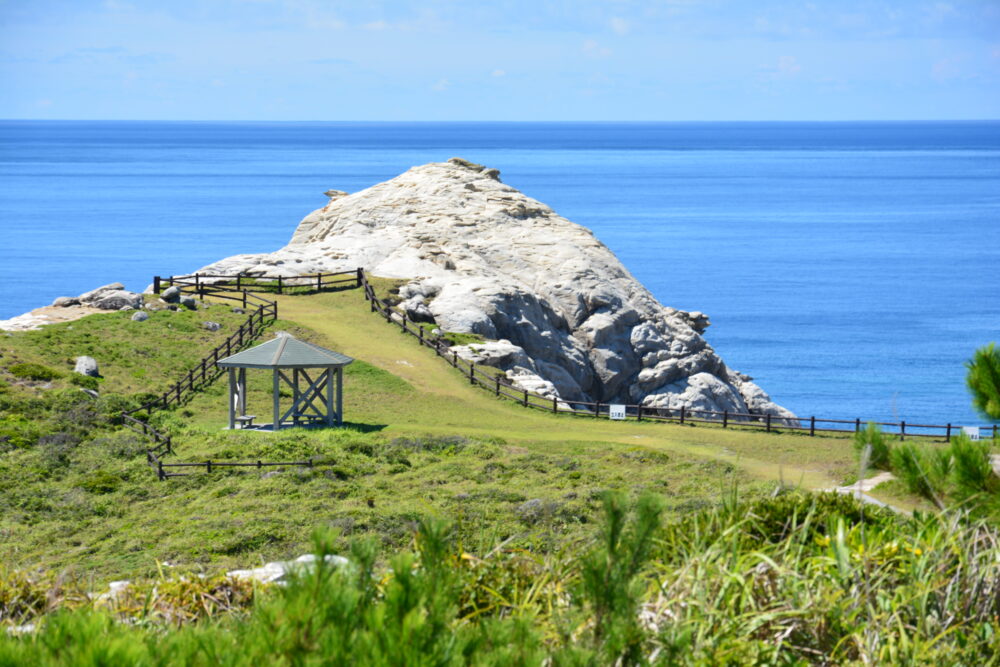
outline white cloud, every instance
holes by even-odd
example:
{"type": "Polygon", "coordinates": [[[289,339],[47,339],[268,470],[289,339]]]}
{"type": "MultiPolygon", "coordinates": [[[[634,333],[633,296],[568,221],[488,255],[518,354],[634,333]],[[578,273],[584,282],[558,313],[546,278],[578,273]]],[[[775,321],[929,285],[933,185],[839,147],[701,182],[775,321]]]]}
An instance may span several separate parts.
{"type": "Polygon", "coordinates": [[[450,81],[445,78],[441,78],[430,88],[437,92],[441,92],[448,89],[450,85],[450,81]]]}
{"type": "Polygon", "coordinates": [[[611,55],[612,51],[610,48],[604,47],[594,40],[590,39],[584,41],[582,48],[583,52],[594,57],[607,57],[611,55]]]}
{"type": "Polygon", "coordinates": [[[793,79],[803,70],[803,66],[799,62],[796,57],[788,55],[783,55],[778,58],[776,63],[767,65],[760,68],[760,80],[773,81],[793,79]]]}
{"type": "Polygon", "coordinates": [[[967,60],[966,55],[954,55],[937,60],[932,66],[931,71],[932,78],[938,82],[953,79],[969,78],[974,76],[967,72],[964,65],[967,60]]]}
{"type": "Polygon", "coordinates": [[[777,73],[783,76],[793,76],[799,73],[802,69],[802,67],[794,56],[780,56],[778,62],[777,69],[777,73]]]}
{"type": "Polygon", "coordinates": [[[630,25],[628,21],[619,17],[614,17],[610,19],[610,28],[618,35],[622,36],[627,35],[630,29],[630,25]]]}

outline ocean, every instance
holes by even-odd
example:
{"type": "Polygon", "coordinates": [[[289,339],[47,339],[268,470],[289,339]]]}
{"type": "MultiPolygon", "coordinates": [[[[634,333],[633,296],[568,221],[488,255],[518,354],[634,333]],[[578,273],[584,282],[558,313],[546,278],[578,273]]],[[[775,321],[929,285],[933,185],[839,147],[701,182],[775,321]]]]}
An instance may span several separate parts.
{"type": "Polygon", "coordinates": [[[665,305],[709,313],[712,323],[705,336],[731,367],[750,374],[778,402],[802,416],[935,423],[979,423],[964,387],[964,363],[978,346],[1000,339],[1000,122],[818,123],[265,123],[0,121],[0,320],[114,280],[139,291],[155,275],[182,274],[234,253],[271,251],[285,244],[302,216],[323,205],[327,188],[355,191],[397,175],[414,165],[458,156],[502,170],[501,179],[592,230],[665,305]]]}

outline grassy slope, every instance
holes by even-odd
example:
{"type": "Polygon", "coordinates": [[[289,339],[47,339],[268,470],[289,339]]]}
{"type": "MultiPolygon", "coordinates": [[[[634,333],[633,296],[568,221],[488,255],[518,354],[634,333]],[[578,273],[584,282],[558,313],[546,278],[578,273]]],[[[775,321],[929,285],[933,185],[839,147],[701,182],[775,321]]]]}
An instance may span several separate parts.
{"type": "MultiPolygon", "coordinates": [[[[75,567],[100,578],[153,573],[157,560],[213,569],[297,555],[308,548],[310,534],[317,525],[333,525],[348,535],[372,532],[389,544],[406,543],[416,517],[429,513],[462,520],[467,542],[514,535],[519,542],[544,547],[584,532],[596,510],[599,490],[649,488],[663,494],[675,515],[717,500],[723,487],[735,481],[751,489],[779,479],[813,488],[830,487],[852,471],[850,444],[845,439],[645,423],[617,423],[527,410],[473,388],[452,368],[369,312],[359,292],[279,297],[283,320],[278,326],[359,359],[347,371],[345,410],[350,428],[333,432],[293,430],[276,435],[221,431],[226,419],[223,382],[218,382],[183,408],[155,416],[176,435],[177,460],[326,459],[335,465],[307,470],[215,473],[157,483],[144,465],[140,443],[128,433],[108,433],[75,447],[62,468],[48,464],[49,446],[0,453],[0,484],[4,490],[0,560],[19,566],[75,567]]],[[[206,314],[157,313],[150,322],[160,329],[135,327],[121,314],[104,315],[8,339],[3,368],[14,358],[56,365],[81,352],[79,333],[89,333],[90,352],[102,362],[105,392],[162,388],[241,319],[216,306],[206,314]],[[201,318],[221,321],[226,328],[211,336],[196,327],[201,318]],[[123,354],[130,345],[144,352],[123,354]]],[[[252,372],[249,410],[263,416],[270,404],[268,377],[252,372]]]]}

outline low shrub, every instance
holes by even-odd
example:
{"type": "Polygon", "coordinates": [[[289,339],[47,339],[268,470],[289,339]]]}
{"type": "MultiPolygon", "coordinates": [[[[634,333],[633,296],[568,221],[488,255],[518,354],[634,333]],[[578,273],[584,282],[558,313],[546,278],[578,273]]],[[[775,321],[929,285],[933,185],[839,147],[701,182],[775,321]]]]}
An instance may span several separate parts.
{"type": "Polygon", "coordinates": [[[877,424],[869,422],[865,428],[855,433],[854,438],[854,447],[863,461],[867,451],[867,467],[883,470],[890,470],[890,446],[886,437],[877,424]]]}
{"type": "Polygon", "coordinates": [[[36,363],[25,362],[11,365],[8,370],[13,375],[17,378],[38,381],[50,381],[64,376],[62,372],[36,363]]]}
{"type": "Polygon", "coordinates": [[[909,442],[900,444],[892,449],[890,458],[892,470],[904,483],[909,491],[929,500],[942,510],[945,506],[942,497],[947,478],[947,470],[950,466],[950,452],[944,450],[939,454],[935,454],[925,446],[909,442]]]}
{"type": "Polygon", "coordinates": [[[954,478],[957,495],[963,499],[968,499],[979,494],[994,492],[1000,490],[997,477],[993,470],[990,458],[989,444],[984,441],[973,441],[964,434],[953,438],[950,449],[954,460],[954,478]]]}
{"type": "Polygon", "coordinates": [[[70,383],[79,387],[92,390],[97,392],[99,385],[99,378],[75,373],[70,376],[70,383]]]}

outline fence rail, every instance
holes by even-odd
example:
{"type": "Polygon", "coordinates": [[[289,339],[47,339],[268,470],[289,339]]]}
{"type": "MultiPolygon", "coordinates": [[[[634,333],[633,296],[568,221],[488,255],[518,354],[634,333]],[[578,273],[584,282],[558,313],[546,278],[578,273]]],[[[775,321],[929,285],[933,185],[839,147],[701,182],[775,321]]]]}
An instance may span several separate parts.
{"type": "Polygon", "coordinates": [[[278,319],[278,304],[250,291],[255,288],[283,293],[288,289],[314,289],[318,291],[360,287],[363,277],[363,269],[359,268],[349,271],[321,273],[303,276],[264,276],[197,274],[167,277],[153,276],[153,291],[157,294],[170,287],[177,286],[184,295],[196,295],[203,300],[206,296],[240,303],[244,309],[254,308],[241,326],[161,395],[137,408],[120,413],[125,426],[147,438],[152,444],[146,450],[147,462],[162,480],[191,473],[168,473],[164,468],[181,467],[205,467],[208,472],[218,466],[253,467],[291,465],[313,466],[313,461],[285,463],[278,462],[228,463],[213,462],[197,463],[163,463],[162,456],[175,454],[171,438],[135,416],[139,412],[149,412],[184,403],[191,395],[216,379],[221,373],[217,366],[218,361],[244,348],[259,337],[268,322],[278,319]]]}
{"type": "MultiPolygon", "coordinates": [[[[673,409],[632,404],[624,404],[625,420],[717,425],[724,428],[737,427],[757,429],[767,432],[796,431],[815,436],[820,433],[847,434],[856,432],[869,422],[889,428],[889,433],[903,440],[907,437],[936,437],[950,441],[952,435],[961,432],[962,426],[958,424],[931,424],[864,420],[860,418],[850,419],[821,418],[816,416],[789,418],[757,413],[694,410],[684,407],[673,409]]],[[[421,345],[431,348],[448,363],[468,377],[471,384],[484,388],[498,396],[518,402],[524,407],[559,414],[567,414],[595,418],[610,418],[610,407],[609,403],[568,400],[538,394],[519,388],[504,377],[484,372],[472,362],[462,359],[442,339],[428,335],[419,323],[415,323],[380,299],[364,274],[360,273],[360,281],[372,312],[379,314],[389,323],[399,326],[402,332],[416,337],[421,345]]],[[[996,438],[999,428],[995,425],[979,427],[996,438]]]]}
{"type": "MultiPolygon", "coordinates": [[[[459,356],[444,339],[428,334],[424,327],[412,321],[378,296],[362,268],[348,271],[291,276],[196,274],[153,278],[154,292],[159,293],[167,287],[176,286],[185,294],[238,302],[246,309],[254,308],[240,327],[162,394],[138,408],[122,413],[123,425],[151,440],[146,459],[161,480],[192,473],[168,473],[169,468],[205,468],[207,472],[223,467],[314,466],[314,462],[198,462],[164,463],[161,457],[175,453],[171,438],[135,416],[140,411],[148,412],[182,403],[221,374],[216,365],[219,360],[238,351],[259,337],[268,321],[278,318],[278,304],[250,291],[257,290],[282,294],[304,290],[317,291],[361,288],[371,310],[416,339],[466,376],[471,384],[530,409],[593,418],[610,418],[611,405],[607,403],[570,400],[538,394],[518,387],[495,368],[489,372],[459,356]]],[[[625,420],[678,423],[684,425],[708,424],[728,428],[734,427],[759,429],[768,432],[808,432],[811,437],[823,433],[848,434],[859,430],[870,420],[811,417],[784,418],[765,414],[652,407],[639,404],[624,404],[625,420]]],[[[889,433],[900,437],[938,437],[948,440],[963,427],[951,423],[942,425],[876,421],[877,425],[890,428],[889,433]]],[[[983,428],[997,438],[997,424],[983,428]]]]}

